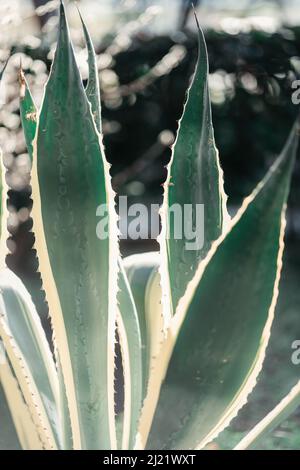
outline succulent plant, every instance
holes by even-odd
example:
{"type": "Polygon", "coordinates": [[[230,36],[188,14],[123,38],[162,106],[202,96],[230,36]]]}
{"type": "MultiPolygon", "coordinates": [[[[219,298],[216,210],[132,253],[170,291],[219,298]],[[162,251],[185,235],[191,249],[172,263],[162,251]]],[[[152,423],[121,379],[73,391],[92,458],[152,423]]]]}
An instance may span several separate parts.
{"type": "MultiPolygon", "coordinates": [[[[88,51],[89,80],[85,89],[79,72],[69,34],[64,7],[61,2],[58,44],[41,108],[37,110],[24,76],[20,70],[20,105],[23,128],[32,166],[33,229],[40,270],[48,304],[53,334],[51,350],[32,300],[21,281],[6,267],[6,188],[2,183],[0,303],[0,335],[1,339],[0,378],[21,444],[24,449],[186,449],[203,448],[227,426],[246,402],[262,367],[277,301],[284,243],[285,211],[298,142],[299,124],[295,124],[283,150],[263,180],[246,200],[232,219],[227,212],[222,173],[214,138],[208,83],[208,61],[204,35],[199,27],[199,57],[172,152],[160,215],[162,226],[159,252],[134,255],[123,260],[119,252],[117,218],[109,168],[102,139],[99,82],[94,50],[87,28],[82,20],[88,51]],[[176,238],[174,221],[168,209],[174,204],[204,207],[204,238],[202,246],[188,251],[186,237],[176,238]],[[121,350],[124,379],[124,411],[115,415],[115,365],[116,331],[121,350]],[[107,222],[109,237],[100,240],[96,235],[97,209],[102,203],[108,206],[107,222]]],[[[300,404],[300,382],[291,392],[236,448],[248,448],[300,404]]]]}

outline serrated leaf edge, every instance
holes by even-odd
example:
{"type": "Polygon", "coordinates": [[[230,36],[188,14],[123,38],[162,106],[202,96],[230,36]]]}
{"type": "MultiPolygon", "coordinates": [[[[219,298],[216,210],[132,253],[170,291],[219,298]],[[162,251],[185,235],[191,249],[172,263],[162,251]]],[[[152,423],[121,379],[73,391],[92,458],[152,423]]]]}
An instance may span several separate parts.
{"type": "MultiPolygon", "coordinates": [[[[155,411],[158,402],[161,385],[166,373],[169,361],[178,335],[194,293],[202,277],[207,266],[219,247],[240,219],[250,204],[255,198],[262,188],[265,182],[264,178],[258,185],[251,195],[245,198],[241,207],[233,219],[227,224],[225,232],[213,243],[205,259],[201,261],[194,277],[189,283],[184,296],[180,299],[176,314],[172,319],[167,333],[167,337],[163,344],[149,379],[148,393],[144,402],[136,444],[136,449],[139,450],[145,448],[155,411]]],[[[252,370],[241,388],[243,391],[243,396],[241,399],[241,405],[237,407],[233,404],[229,406],[225,416],[221,423],[216,426],[206,438],[198,444],[197,449],[202,448],[212,440],[217,437],[222,430],[226,427],[237,414],[239,410],[247,401],[247,397],[254,387],[256,383],[256,378],[262,366],[269,337],[279,291],[279,283],[282,266],[282,259],[284,248],[284,240],[286,203],[282,212],[279,245],[279,250],[277,260],[277,272],[273,292],[273,297],[271,305],[269,309],[268,318],[262,335],[262,339],[260,351],[255,361],[252,370]]]]}
{"type": "MultiPolygon", "coordinates": [[[[59,298],[47,250],[47,246],[43,226],[40,195],[37,170],[37,142],[41,107],[37,115],[37,131],[32,144],[33,148],[32,178],[31,182],[33,203],[32,214],[33,224],[32,231],[35,236],[34,248],[36,249],[42,281],[42,285],[48,303],[55,347],[59,352],[61,359],[63,373],[65,384],[72,429],[74,449],[81,449],[81,438],[74,379],[67,344],[67,337],[59,298]]],[[[109,216],[108,227],[110,235],[110,251],[109,255],[110,263],[109,281],[110,289],[109,303],[108,354],[107,372],[108,376],[108,384],[114,384],[114,355],[115,333],[115,313],[117,309],[117,279],[118,269],[117,264],[118,252],[118,239],[117,216],[115,209],[115,193],[112,188],[110,170],[110,164],[103,157],[103,162],[105,177],[105,184],[109,216]]],[[[108,396],[111,404],[109,408],[110,418],[110,434],[112,450],[117,448],[115,424],[114,405],[114,386],[108,389],[108,396]]],[[[91,105],[87,98],[88,107],[96,133],[98,137],[101,154],[105,155],[102,137],[97,128],[92,114],[91,105]]],[[[42,103],[44,102],[47,85],[50,79],[53,63],[52,63],[48,79],[44,87],[42,103]]]]}
{"type": "Polygon", "coordinates": [[[27,364],[7,325],[4,320],[4,316],[2,312],[0,312],[0,335],[3,341],[5,349],[10,360],[28,406],[42,442],[46,449],[52,450],[57,448],[50,424],[37,388],[31,374],[27,364]]]}
{"type": "Polygon", "coordinates": [[[262,437],[273,429],[279,424],[278,419],[282,422],[291,415],[293,411],[295,411],[300,404],[300,380],[297,383],[284,398],[280,401],[278,405],[259,422],[234,448],[233,450],[245,450],[253,447],[254,444],[262,437]],[[289,410],[286,409],[290,406],[289,410]]]}
{"type": "Polygon", "coordinates": [[[12,418],[20,444],[23,450],[44,450],[44,446],[37,429],[31,414],[30,409],[25,401],[22,392],[15,376],[7,360],[3,363],[0,362],[0,382],[2,386],[12,418]]]}

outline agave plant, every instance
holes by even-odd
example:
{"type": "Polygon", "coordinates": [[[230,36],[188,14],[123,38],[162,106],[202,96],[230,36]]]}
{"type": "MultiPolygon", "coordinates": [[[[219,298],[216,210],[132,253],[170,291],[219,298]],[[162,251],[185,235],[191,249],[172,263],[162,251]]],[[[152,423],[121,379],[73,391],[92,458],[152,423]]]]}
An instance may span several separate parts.
{"type": "MultiPolygon", "coordinates": [[[[2,185],[0,330],[1,342],[0,378],[21,444],[24,449],[186,449],[203,448],[227,426],[246,402],[262,367],[276,305],[282,261],[286,205],[298,141],[298,123],[294,126],[283,150],[263,180],[245,201],[232,220],[227,213],[222,173],[214,138],[208,84],[208,64],[205,40],[199,27],[199,56],[170,160],[161,214],[160,252],[131,256],[123,261],[119,253],[117,219],[109,169],[102,140],[100,98],[95,52],[87,29],[82,20],[88,52],[89,81],[84,89],[71,43],[63,4],[61,4],[58,43],[41,110],[37,110],[24,76],[20,70],[21,117],[32,166],[33,228],[37,253],[53,331],[53,356],[33,303],[23,284],[5,265],[6,217],[5,210],[6,188],[2,185]],[[203,204],[205,213],[204,243],[200,250],[186,250],[185,239],[176,239],[174,223],[167,209],[173,204],[203,204]],[[115,415],[115,385],[114,381],[116,330],[121,349],[124,378],[124,413],[115,415]],[[99,204],[108,204],[109,237],[100,241],[96,235],[96,211],[99,204]]],[[[291,392],[236,448],[248,448],[300,404],[300,382],[291,392]]]]}

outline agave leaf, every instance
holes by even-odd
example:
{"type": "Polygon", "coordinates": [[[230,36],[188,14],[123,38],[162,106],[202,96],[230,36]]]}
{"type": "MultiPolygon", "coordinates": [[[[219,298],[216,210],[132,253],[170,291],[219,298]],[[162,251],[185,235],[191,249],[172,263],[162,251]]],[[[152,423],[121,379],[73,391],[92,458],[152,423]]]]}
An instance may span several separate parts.
{"type": "Polygon", "coordinates": [[[161,291],[158,272],[159,264],[159,254],[155,252],[151,252],[129,256],[123,260],[128,279],[138,312],[141,337],[141,345],[143,368],[143,398],[146,396],[149,374],[154,359],[163,340],[166,326],[162,312],[161,303],[161,291]]]}
{"type": "Polygon", "coordinates": [[[145,314],[147,330],[147,337],[149,352],[149,371],[151,371],[155,360],[161,348],[161,346],[164,340],[168,325],[168,321],[164,316],[162,308],[162,293],[159,274],[156,268],[152,270],[152,271],[147,284],[145,294],[145,314]]]}
{"type": "Polygon", "coordinates": [[[31,162],[33,157],[33,141],[35,136],[37,125],[37,109],[32,96],[23,72],[21,67],[19,72],[20,94],[20,112],[21,120],[26,142],[27,147],[29,155],[31,162]]]}
{"type": "Polygon", "coordinates": [[[208,85],[208,62],[206,45],[203,33],[199,27],[199,56],[193,80],[188,92],[182,119],[179,123],[178,134],[172,151],[172,155],[168,168],[168,175],[164,187],[164,200],[161,213],[162,219],[162,231],[159,238],[162,261],[160,270],[162,281],[164,311],[170,316],[175,313],[179,300],[184,294],[188,283],[193,277],[200,261],[205,258],[212,244],[221,234],[224,226],[228,221],[228,216],[226,208],[226,197],[223,188],[223,173],[220,167],[217,148],[215,144],[208,85]],[[178,206],[180,211],[186,204],[193,208],[190,217],[193,222],[193,229],[195,229],[196,211],[196,205],[204,204],[204,234],[203,245],[199,242],[199,248],[190,250],[190,241],[184,231],[187,225],[183,219],[181,224],[175,226],[174,218],[169,212],[170,207],[178,206]],[[176,229],[182,229],[183,235],[180,239],[176,239],[176,229]]]}
{"type": "Polygon", "coordinates": [[[76,63],[71,43],[63,4],[61,4],[58,44],[42,107],[38,119],[38,128],[34,144],[32,187],[34,204],[33,217],[36,245],[43,280],[49,306],[58,354],[61,362],[71,420],[74,449],[114,449],[116,445],[114,410],[114,348],[117,288],[117,226],[114,208],[114,196],[110,184],[109,169],[76,63]],[[100,241],[96,234],[96,210],[101,203],[108,206],[108,225],[110,236],[100,241]]]}
{"type": "MultiPolygon", "coordinates": [[[[20,94],[20,111],[22,126],[25,137],[26,144],[31,163],[33,158],[33,142],[35,137],[37,126],[37,115],[38,111],[34,101],[22,68],[21,67],[19,72],[20,94]]],[[[60,396],[60,412],[62,428],[62,435],[63,447],[65,450],[72,449],[73,443],[72,436],[72,432],[69,412],[64,381],[61,369],[61,364],[59,358],[56,356],[57,362],[58,378],[59,382],[60,396]]]]}
{"type": "Polygon", "coordinates": [[[86,87],[86,91],[87,97],[91,105],[92,109],[92,113],[94,117],[98,131],[102,134],[101,111],[100,91],[97,62],[96,56],[93,44],[88,30],[83,19],[81,14],[78,9],[82,24],[86,43],[88,52],[88,59],[89,75],[88,82],[86,87]]]}
{"type": "Polygon", "coordinates": [[[179,314],[174,316],[167,340],[150,379],[151,383],[142,416],[138,446],[145,445],[147,434],[158,397],[160,381],[170,360],[166,376],[163,383],[148,444],[150,448],[187,449],[204,446],[219,434],[229,423],[246,401],[248,395],[255,385],[257,376],[261,369],[273,319],[277,299],[282,260],[285,221],[284,214],[298,142],[298,123],[294,128],[282,153],[273,165],[265,178],[245,201],[230,226],[227,233],[214,243],[205,261],[201,263],[179,306],[179,314]]]}
{"type": "Polygon", "coordinates": [[[123,430],[122,449],[132,449],[134,445],[137,431],[143,396],[142,391],[143,380],[141,335],[137,311],[124,268],[120,262],[119,266],[121,275],[119,281],[119,291],[118,295],[119,307],[119,314],[117,317],[117,324],[122,355],[125,389],[123,430]]]}
{"type": "Polygon", "coordinates": [[[57,410],[58,400],[58,382],[54,362],[38,315],[27,291],[22,283],[7,267],[0,272],[0,334],[7,354],[31,414],[44,445],[48,448],[57,448],[61,447],[60,438],[60,430],[57,410]]]}
{"type": "MultiPolygon", "coordinates": [[[[21,119],[26,141],[27,147],[31,160],[33,152],[33,141],[35,136],[37,124],[37,110],[26,79],[21,68],[19,77],[20,87],[20,103],[21,119]]],[[[95,53],[93,45],[88,31],[81,15],[79,12],[83,27],[88,50],[89,77],[88,84],[86,88],[86,95],[92,106],[92,112],[95,119],[98,131],[101,132],[101,116],[100,93],[95,53]]],[[[72,448],[72,438],[69,412],[64,383],[60,368],[62,368],[58,359],[58,367],[60,386],[62,399],[61,403],[62,407],[63,425],[64,449],[68,449],[72,448]]],[[[121,271],[119,276],[122,276],[121,271]]],[[[127,299],[127,302],[131,300],[127,299]]]]}
{"type": "Polygon", "coordinates": [[[61,363],[57,350],[55,350],[56,356],[56,364],[58,380],[59,392],[59,411],[61,430],[62,450],[73,450],[73,440],[71,420],[66,392],[66,389],[63,375],[61,363]]]}
{"type": "MultiPolygon", "coordinates": [[[[118,279],[119,295],[118,293],[119,312],[117,319],[117,325],[122,353],[122,357],[124,372],[124,383],[125,387],[124,394],[124,411],[122,429],[122,441],[121,445],[123,449],[132,448],[137,430],[138,418],[141,410],[142,390],[141,391],[142,379],[141,344],[140,331],[135,304],[122,263],[122,259],[119,256],[118,261],[119,266],[118,279]]],[[[88,52],[89,77],[86,92],[87,97],[91,105],[92,111],[98,131],[102,134],[101,106],[100,91],[96,56],[92,40],[79,10],[78,10],[82,24],[88,52]]]]}
{"type": "Polygon", "coordinates": [[[251,430],[236,446],[234,450],[242,450],[251,449],[255,447],[259,441],[279,425],[291,415],[300,405],[300,380],[282,400],[274,409],[251,430]]]}
{"type": "MultiPolygon", "coordinates": [[[[0,383],[3,388],[9,410],[10,411],[20,444],[23,450],[43,450],[44,447],[31,416],[30,410],[24,400],[24,398],[13,371],[9,362],[6,357],[4,348],[0,355],[0,383]]],[[[16,440],[15,447],[17,444],[17,438],[16,440]]],[[[1,347],[1,341],[0,343],[0,349],[1,347]]]]}
{"type": "MultiPolygon", "coordinates": [[[[31,410],[24,401],[24,395],[16,378],[16,376],[8,359],[2,342],[0,339],[2,348],[0,364],[0,382],[3,388],[20,443],[23,449],[32,449],[37,450],[53,446],[47,438],[45,429],[42,429],[42,437],[48,443],[44,446],[36,426],[32,418],[31,411],[35,406],[34,400],[32,394],[27,394],[27,398],[30,402],[31,410]]],[[[29,339],[26,334],[28,325],[31,334],[41,333],[41,339],[37,338],[37,354],[47,360],[47,354],[52,361],[48,346],[43,336],[43,332],[39,324],[39,320],[29,297],[20,281],[9,271],[5,269],[1,274],[0,280],[2,307],[10,306],[14,297],[19,299],[22,303],[17,302],[17,308],[10,312],[9,321],[14,322],[20,312],[19,323],[25,319],[22,315],[26,316],[30,312],[26,326],[23,332],[19,329],[19,331],[28,342],[27,347],[28,352],[33,345],[31,336],[29,339]],[[7,273],[7,279],[5,279],[5,286],[2,285],[3,277],[3,273],[7,273]],[[21,290],[17,293],[13,290],[17,286],[21,290]],[[7,293],[10,298],[5,306],[5,299],[7,302],[7,293]],[[23,301],[26,305],[26,307],[21,309],[23,301]],[[11,288],[10,283],[14,284],[14,288],[11,288]]],[[[5,267],[5,258],[7,251],[6,246],[7,234],[7,214],[6,207],[7,191],[4,176],[4,169],[1,161],[0,170],[0,232],[1,238],[0,247],[1,269],[5,267]]],[[[50,361],[47,372],[45,369],[45,363],[40,363],[40,370],[41,374],[53,374],[53,381],[51,385],[55,388],[55,368],[52,368],[50,361]]],[[[54,396],[53,391],[50,386],[49,394],[54,403],[54,396]]],[[[0,82],[7,64],[8,60],[0,73],[0,82]]],[[[0,329],[3,328],[3,312],[1,309],[1,325],[0,329]]],[[[54,423],[55,432],[57,431],[58,423],[54,423]]],[[[8,325],[4,325],[6,332],[8,325]]],[[[42,421],[39,419],[39,427],[42,421]]],[[[46,383],[48,378],[44,377],[46,383]]],[[[58,432],[56,435],[58,443],[58,432]]],[[[36,417],[35,409],[33,413],[36,417]]],[[[29,388],[25,385],[26,390],[29,388]]],[[[26,380],[30,380],[28,376],[26,380]]],[[[22,372],[24,375],[24,368],[22,372]]]]}

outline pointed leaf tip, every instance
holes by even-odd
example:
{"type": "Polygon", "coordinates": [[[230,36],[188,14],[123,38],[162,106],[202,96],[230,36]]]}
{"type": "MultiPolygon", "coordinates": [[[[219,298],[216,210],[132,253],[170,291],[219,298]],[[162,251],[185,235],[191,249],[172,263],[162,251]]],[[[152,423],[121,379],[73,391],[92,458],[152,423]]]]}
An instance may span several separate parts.
{"type": "MultiPolygon", "coordinates": [[[[282,167],[285,163],[289,164],[292,172],[295,161],[297,153],[297,149],[299,140],[300,130],[300,121],[299,116],[295,122],[290,133],[277,164],[278,168],[282,167]]],[[[276,166],[276,161],[275,164],[276,166]]]]}
{"type": "Polygon", "coordinates": [[[192,5],[192,6],[195,19],[196,23],[198,29],[201,30],[201,29],[198,18],[194,4],[193,2],[192,5]]]}
{"type": "Polygon", "coordinates": [[[88,100],[91,104],[92,112],[96,125],[98,131],[102,134],[101,109],[100,86],[99,81],[97,63],[95,51],[94,46],[87,27],[82,16],[80,11],[77,5],[76,5],[82,25],[85,41],[88,53],[88,63],[89,73],[88,82],[86,88],[86,93],[88,100]]]}
{"type": "Polygon", "coordinates": [[[80,19],[82,23],[83,25],[84,23],[83,18],[79,7],[77,2],[75,2],[75,6],[79,15],[80,19]]]}
{"type": "Polygon", "coordinates": [[[65,31],[66,34],[68,34],[68,25],[66,15],[65,6],[63,1],[61,0],[60,7],[60,12],[59,27],[59,31],[65,31]]]}
{"type": "Polygon", "coordinates": [[[117,280],[117,224],[113,204],[108,203],[114,198],[111,188],[108,167],[96,128],[77,64],[69,33],[63,3],[61,5],[60,30],[57,47],[39,116],[34,149],[32,180],[33,199],[39,202],[33,208],[33,220],[36,239],[35,245],[39,258],[40,271],[42,275],[57,345],[70,415],[74,449],[110,449],[116,448],[116,439],[114,413],[114,354],[117,280]],[[99,240],[96,235],[95,213],[100,204],[109,204],[110,239],[99,240]],[[78,216],[74,219],[68,203],[69,195],[78,216]],[[74,244],[79,247],[72,256],[68,256],[68,250],[74,244]],[[62,288],[61,279],[67,280],[62,288]],[[64,264],[60,259],[64,251],[64,264]]]}
{"type": "MultiPolygon", "coordinates": [[[[255,384],[262,366],[269,338],[277,300],[284,244],[283,240],[285,224],[284,217],[298,141],[297,124],[292,129],[283,151],[272,166],[264,179],[244,202],[222,243],[216,242],[205,268],[199,264],[199,270],[191,284],[196,286],[186,295],[187,309],[163,384],[149,441],[150,448],[157,448],[164,438],[166,448],[191,449],[196,445],[202,448],[225,428],[245,403],[255,384]],[[173,415],[168,424],[167,408],[171,409],[176,406],[177,426],[173,415]],[[164,429],[164,434],[170,439],[159,436],[160,429],[164,429]],[[226,324],[220,322],[220,318],[226,318],[226,324]],[[180,401],[175,391],[180,390],[180,401]],[[176,396],[176,404],[171,400],[176,396]]],[[[185,310],[184,300],[179,307],[185,310]]]]}
{"type": "Polygon", "coordinates": [[[163,298],[168,300],[163,302],[164,310],[175,314],[180,298],[184,295],[188,283],[192,278],[199,260],[205,258],[212,242],[220,236],[228,218],[226,207],[226,197],[223,186],[223,173],[220,166],[218,152],[215,143],[208,84],[209,67],[207,50],[204,36],[200,27],[199,29],[198,59],[192,82],[189,88],[182,118],[179,123],[177,139],[172,151],[172,155],[168,168],[168,176],[164,186],[164,202],[162,212],[162,230],[159,238],[163,260],[161,271],[163,289],[164,293],[163,298]],[[175,224],[168,214],[169,208],[175,204],[184,207],[188,203],[196,215],[196,208],[202,204],[205,219],[204,234],[204,242],[201,248],[194,250],[187,249],[186,240],[183,236],[181,242],[175,238],[175,224]]]}

